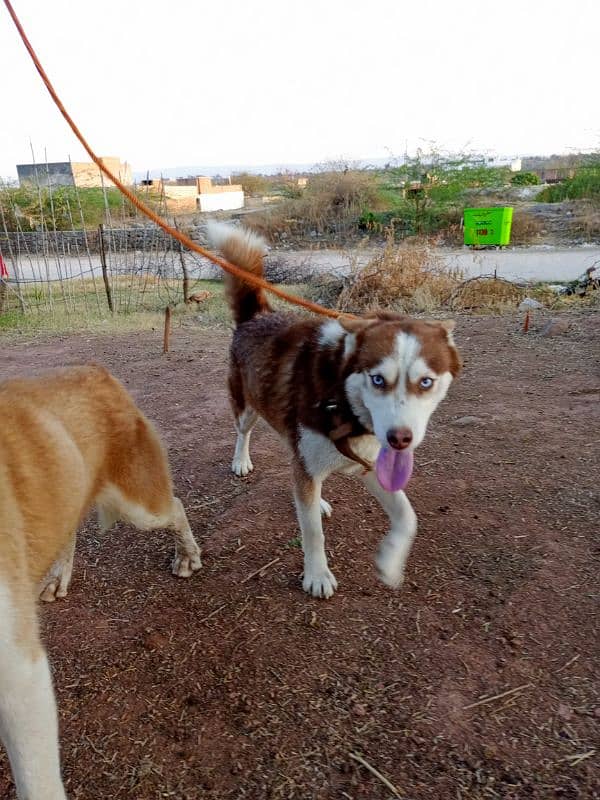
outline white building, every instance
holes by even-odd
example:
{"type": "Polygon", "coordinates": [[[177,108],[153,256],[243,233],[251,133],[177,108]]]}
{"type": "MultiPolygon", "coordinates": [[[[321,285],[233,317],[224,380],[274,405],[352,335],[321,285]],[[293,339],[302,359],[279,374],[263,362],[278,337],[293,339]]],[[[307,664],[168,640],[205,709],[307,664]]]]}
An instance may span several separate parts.
{"type": "Polygon", "coordinates": [[[241,185],[234,185],[230,184],[221,186],[213,186],[212,181],[210,177],[199,177],[197,180],[197,206],[201,212],[239,209],[244,207],[244,193],[241,185]]]}

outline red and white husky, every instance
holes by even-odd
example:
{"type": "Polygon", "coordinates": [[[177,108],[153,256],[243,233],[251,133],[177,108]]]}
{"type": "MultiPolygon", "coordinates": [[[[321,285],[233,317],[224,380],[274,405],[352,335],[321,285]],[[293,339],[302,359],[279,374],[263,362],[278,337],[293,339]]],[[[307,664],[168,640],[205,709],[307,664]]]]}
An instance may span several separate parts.
{"type": "MultiPolygon", "coordinates": [[[[387,312],[359,319],[341,316],[334,321],[273,312],[261,291],[227,275],[228,297],[236,325],[230,352],[229,390],[238,434],[231,470],[238,476],[246,476],[253,468],[249,452],[250,432],[260,414],[291,447],[295,502],[302,535],[304,558],[303,589],[315,597],[331,597],[338,585],[327,563],[321,517],[331,515],[331,506],[321,498],[322,482],[333,472],[356,473],[389,516],[391,527],[380,546],[376,561],[383,582],[396,588],[402,583],[405,564],[417,526],[416,516],[403,490],[411,475],[414,449],[422,442],[430,416],[445,395],[461,364],[451,334],[454,324],[450,321],[423,321],[387,312]]],[[[212,222],[207,230],[211,241],[229,261],[255,275],[263,275],[264,240],[247,231],[212,222]]]]}

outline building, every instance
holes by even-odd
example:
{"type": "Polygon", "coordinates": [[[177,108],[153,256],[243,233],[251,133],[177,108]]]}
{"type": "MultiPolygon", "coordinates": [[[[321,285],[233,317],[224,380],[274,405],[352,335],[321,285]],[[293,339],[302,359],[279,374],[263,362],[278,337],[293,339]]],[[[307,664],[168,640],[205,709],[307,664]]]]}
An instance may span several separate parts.
{"type": "MultiPolygon", "coordinates": [[[[33,185],[52,188],[63,186],[75,186],[81,188],[89,188],[114,185],[100,170],[95,163],[91,162],[59,162],[17,165],[17,173],[20,186],[33,185]]],[[[100,158],[106,167],[126,185],[133,185],[133,178],[131,168],[127,162],[123,162],[117,157],[107,156],[100,158]]]]}
{"type": "Polygon", "coordinates": [[[189,178],[179,178],[172,180],[152,179],[144,180],[140,183],[165,197],[167,206],[173,210],[188,211],[195,209],[204,212],[239,209],[244,207],[244,193],[242,185],[233,184],[213,185],[211,177],[203,176],[189,178]]]}
{"type": "Polygon", "coordinates": [[[242,185],[229,184],[213,186],[212,181],[210,177],[197,177],[197,205],[200,211],[204,212],[209,211],[230,210],[239,209],[244,207],[244,194],[242,185]]]}
{"type": "Polygon", "coordinates": [[[575,174],[577,167],[581,166],[585,157],[580,154],[574,154],[572,155],[554,155],[547,157],[527,157],[522,159],[522,167],[523,171],[536,173],[542,183],[557,183],[572,178],[575,174]]]}

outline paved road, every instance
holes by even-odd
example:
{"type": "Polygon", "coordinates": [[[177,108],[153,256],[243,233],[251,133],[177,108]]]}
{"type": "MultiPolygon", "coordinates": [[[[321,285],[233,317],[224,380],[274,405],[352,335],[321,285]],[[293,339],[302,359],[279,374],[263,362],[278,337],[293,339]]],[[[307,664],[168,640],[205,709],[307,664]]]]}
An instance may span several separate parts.
{"type": "MultiPolygon", "coordinates": [[[[450,266],[460,268],[466,278],[481,275],[491,275],[496,271],[498,276],[509,280],[562,282],[574,279],[585,272],[586,268],[596,263],[600,266],[600,246],[580,246],[571,248],[537,247],[517,249],[472,251],[466,248],[454,250],[440,248],[433,251],[450,266]]],[[[270,263],[277,266],[279,271],[284,273],[288,271],[332,273],[343,275],[349,273],[353,263],[365,264],[375,252],[371,249],[351,251],[326,250],[314,251],[271,251],[268,258],[270,263]]],[[[89,277],[89,270],[93,269],[97,276],[101,276],[99,256],[92,256],[89,260],[70,257],[60,259],[60,264],[53,258],[45,260],[39,257],[23,259],[19,262],[20,276],[25,279],[40,278],[57,279],[60,271],[63,277],[89,277]]],[[[198,277],[209,277],[219,274],[219,270],[204,259],[188,254],[186,258],[192,274],[198,277]]],[[[148,259],[152,258],[170,273],[173,269],[179,275],[179,254],[166,254],[157,259],[154,254],[144,253],[136,263],[148,266],[148,259]]],[[[11,277],[15,274],[14,264],[5,254],[5,261],[11,277]]]]}
{"type": "MultiPolygon", "coordinates": [[[[600,246],[580,246],[571,248],[537,247],[516,249],[473,251],[467,248],[452,250],[440,247],[434,251],[448,266],[459,268],[467,278],[482,275],[493,275],[495,271],[497,276],[508,280],[562,282],[574,279],[583,274],[587,268],[597,263],[600,268],[600,246]]],[[[367,263],[374,251],[367,251],[351,253],[340,251],[294,251],[296,252],[272,253],[271,257],[293,266],[310,266],[317,271],[347,274],[354,259],[361,264],[367,263]]]]}

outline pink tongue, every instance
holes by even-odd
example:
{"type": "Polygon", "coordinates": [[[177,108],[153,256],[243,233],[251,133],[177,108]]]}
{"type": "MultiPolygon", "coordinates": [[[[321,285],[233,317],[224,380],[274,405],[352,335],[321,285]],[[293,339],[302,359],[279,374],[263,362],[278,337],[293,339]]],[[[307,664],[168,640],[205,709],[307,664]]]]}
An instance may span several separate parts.
{"type": "Polygon", "coordinates": [[[395,492],[405,488],[411,477],[413,466],[413,452],[406,450],[397,450],[387,447],[383,447],[380,451],[375,464],[375,471],[380,484],[386,491],[395,492]]]}

